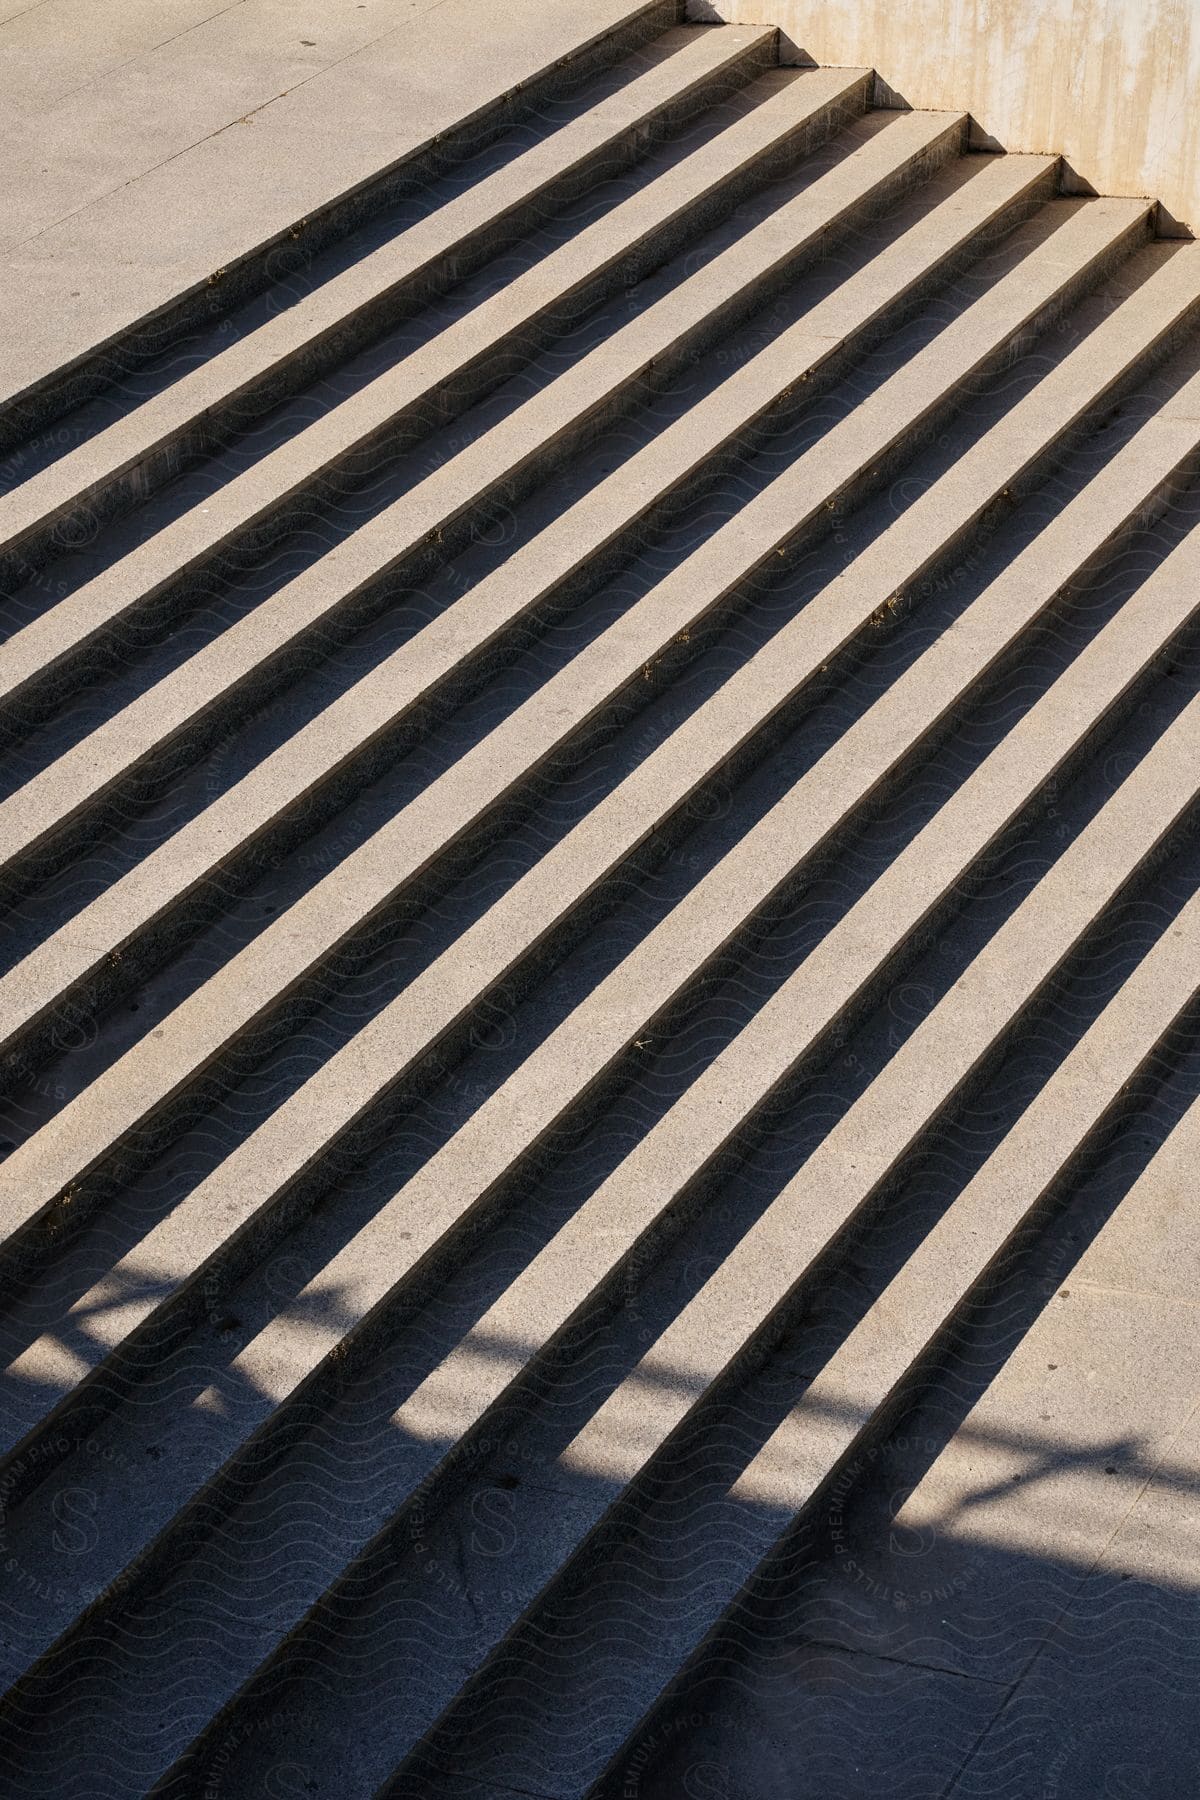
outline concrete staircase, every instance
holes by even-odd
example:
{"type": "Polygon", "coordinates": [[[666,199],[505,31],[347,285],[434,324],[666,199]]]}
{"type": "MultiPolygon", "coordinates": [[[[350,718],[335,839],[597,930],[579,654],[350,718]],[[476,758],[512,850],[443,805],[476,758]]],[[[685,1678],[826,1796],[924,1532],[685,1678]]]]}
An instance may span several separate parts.
{"type": "Polygon", "coordinates": [[[658,5],[444,148],[442,163],[350,210],[301,266],[271,266],[124,339],[9,410],[1,504],[0,792],[3,1384],[0,1400],[0,1793],[65,1796],[625,1794],[647,1715],[729,1628],[764,1556],[879,1430],[1028,1220],[1101,1152],[1133,1082],[1187,1032],[1200,975],[1194,800],[1200,783],[1200,250],[1154,239],[1151,202],[1062,196],[1054,157],[968,155],[964,116],[871,110],[868,70],[779,68],[770,29],[680,26],[658,5]],[[997,1100],[965,1153],[950,1126],[989,1084],[997,1100]]]}

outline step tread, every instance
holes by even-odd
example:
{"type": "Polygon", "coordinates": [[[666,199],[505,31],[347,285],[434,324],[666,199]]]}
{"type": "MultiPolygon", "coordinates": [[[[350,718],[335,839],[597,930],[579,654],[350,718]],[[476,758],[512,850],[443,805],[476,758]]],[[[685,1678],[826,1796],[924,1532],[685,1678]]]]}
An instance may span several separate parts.
{"type": "MultiPolygon", "coordinates": [[[[464,832],[592,715],[604,698],[633,677],[799,531],[843,486],[934,409],[929,380],[943,393],[975,370],[1062,285],[1104,252],[1144,215],[1139,203],[1083,202],[1047,246],[1040,244],[1013,275],[998,283],[725,526],[527,702],[223,967],[154,1031],[8,1158],[0,1172],[0,1218],[7,1238],[92,1170],[111,1144],[147,1118],[348,934],[352,920],[366,918],[464,832]]],[[[19,986],[20,966],[7,980],[19,986]]]]}
{"type": "Polygon", "coordinates": [[[715,136],[434,337],[234,477],[202,506],[191,509],[16,633],[0,649],[0,705],[11,706],[26,687],[135,612],[241,532],[273,513],[288,496],[305,490],[321,473],[389,426],[398,414],[436,400],[468,368],[499,346],[532,329],[536,321],[621,263],[638,247],[657,243],[675,222],[690,217],[703,201],[764,161],[814,117],[861,88],[860,72],[808,71],[774,92],[715,136]]]}
{"type": "MultiPolygon", "coordinates": [[[[1200,609],[1200,530],[1154,573],[757,1013],[399,1409],[395,1422],[413,1440],[455,1443],[475,1428],[519,1372],[490,1351],[495,1342],[526,1344],[531,1362],[842,1016],[1125,691],[1145,662],[1200,609]]],[[[763,898],[829,830],[838,792],[857,772],[861,737],[853,727],[590,995],[275,1319],[234,1358],[222,1381],[243,1397],[231,1412],[216,1389],[194,1401],[204,1429],[203,1461],[186,1459],[189,1492],[264,1424],[495,1186],[665,1001],[683,960],[714,950],[713,938],[763,898]]],[[[1188,805],[1196,788],[1188,759],[1200,726],[1200,701],[1171,729],[996,935],[972,967],[805,1166],[805,1175],[840,1194],[833,1173],[848,1167],[861,1206],[1010,1022],[1019,994],[1032,995],[1188,805]]],[[[437,963],[261,1126],[83,1304],[88,1311],[120,1302],[127,1323],[139,1310],[127,1297],[170,1282],[185,1261],[196,1280],[222,1238],[245,1225],[247,1205],[278,1189],[363,1097],[350,1083],[377,1046],[394,1054],[455,977],[437,963]]],[[[706,1310],[696,1336],[689,1309],[669,1329],[665,1360],[689,1374],[699,1353],[723,1367],[745,1337],[746,1284],[800,1270],[797,1231],[773,1237],[764,1260],[765,1223],[728,1255],[709,1286],[726,1298],[720,1329],[706,1310]]],[[[641,1453],[626,1411],[641,1374],[596,1411],[575,1459],[615,1479],[611,1456],[641,1453]]],[[[807,1213],[814,1257],[849,1218],[822,1206],[807,1213]]],[[[43,1609],[48,1639],[71,1617],[73,1596],[43,1609]]],[[[165,1524],[159,1514],[141,1520],[145,1541],[121,1556],[141,1555],[165,1524]]],[[[671,1390],[680,1408],[696,1394],[692,1383],[671,1390]]],[[[479,956],[468,937],[461,960],[469,972],[479,956]]],[[[478,937],[502,933],[488,916],[478,937]]],[[[872,710],[888,719],[890,693],[872,710]]]]}
{"type": "MultiPolygon", "coordinates": [[[[974,601],[952,631],[939,638],[844,735],[804,780],[811,799],[801,830],[778,834],[770,848],[757,844],[749,861],[756,878],[709,912],[729,929],[846,822],[1063,590],[1164,485],[1185,458],[1200,447],[1200,426],[1164,413],[1189,410],[1200,395],[1200,376],[1194,376],[974,601]]],[[[419,980],[388,1013],[383,1034],[415,1058],[443,1023],[453,1018],[648,828],[688,795],[754,725],[755,709],[773,701],[779,676],[795,683],[798,652],[787,633],[764,649],[645,760],[632,775],[419,980]]],[[[74,1304],[70,1316],[89,1320],[89,1333],[66,1354],[60,1326],[38,1337],[11,1366],[12,1375],[29,1383],[30,1404],[5,1419],[0,1454],[11,1454],[29,1429],[56,1408],[82,1377],[80,1358],[93,1369],[177,1293],[180,1283],[222,1239],[197,1240],[191,1218],[200,1201],[183,1202],[74,1304]]],[[[359,1260],[375,1268],[371,1244],[384,1242],[395,1221],[389,1207],[359,1247],[347,1250],[335,1276],[354,1317],[361,1317],[383,1294],[360,1288],[359,1260]]],[[[649,959],[679,980],[713,954],[721,939],[689,921],[680,935],[686,960],[667,955],[662,938],[649,959]]],[[[1154,613],[1151,632],[1130,650],[1130,667],[1140,667],[1175,628],[1174,613],[1154,613]]],[[[311,1366],[292,1344],[276,1361],[282,1369],[311,1366]]],[[[245,1187],[246,1215],[271,1192],[245,1187]]],[[[629,996],[651,993],[638,977],[625,984],[629,996]]],[[[645,1022],[635,1011],[626,1019],[626,1039],[645,1022]]],[[[225,1231],[232,1221],[226,1197],[216,1212],[225,1231]]],[[[370,1091],[371,1079],[360,1062],[357,1092],[370,1091]]],[[[275,1166],[270,1150],[257,1160],[264,1170],[275,1166]]],[[[263,1392],[281,1399],[273,1380],[264,1382],[263,1392]]],[[[348,1063],[361,1057],[361,1043],[346,1054],[348,1063]]],[[[296,1116],[302,1118],[310,1102],[296,1100],[296,1116]]]]}
{"type": "MultiPolygon", "coordinates": [[[[1062,961],[1195,798],[1200,712],[1198,699],[1176,721],[1014,912],[805,1164],[803,1170],[605,1401],[558,1459],[565,1472],[585,1471],[592,1483],[570,1518],[575,1545],[603,1517],[613,1492],[628,1487],[769,1318],[813,1260],[879,1188],[999,1039],[1019,1019],[1062,961]]],[[[545,1346],[628,1253],[659,1211],[683,1191],[796,1062],[810,1036],[839,1015],[853,976],[845,961],[870,962],[880,951],[880,920],[897,916],[895,865],[700,1076],[432,1374],[399,1406],[392,1422],[412,1437],[461,1445],[520,1374],[520,1365],[491,1353],[495,1342],[545,1346]]],[[[930,840],[936,837],[943,882],[963,809],[952,801],[916,839],[907,858],[917,918],[926,915],[930,840]]],[[[976,773],[981,787],[998,761],[1003,792],[1009,763],[1055,724],[1060,696],[1054,692],[976,773]]],[[[437,1699],[409,1695],[405,1731],[437,1699]]],[[[528,1608],[515,1593],[508,1611],[512,1625],[528,1608]]],[[[1199,532],[1189,546],[1191,564],[1200,554],[1199,532]]]]}
{"type": "MultiPolygon", "coordinates": [[[[401,216],[399,169],[320,221],[295,305],[276,288],[193,341],[187,293],[113,341],[109,394],[100,357],[60,371],[29,402],[66,425],[0,507],[14,633],[0,649],[0,886],[15,901],[0,997],[0,1562],[0,1791],[177,1800],[212,1784],[257,1793],[286,1761],[351,1800],[496,1787],[605,1795],[755,1626],[752,1677],[776,1667],[780,1562],[824,1594],[829,1556],[809,1530],[844,1474],[882,1518],[889,1488],[871,1453],[910,1406],[958,1431],[962,1351],[976,1390],[1136,1169],[1180,1171],[1195,1143],[1200,989],[1200,244],[1155,242],[1153,201],[1062,193],[1058,157],[971,153],[965,113],[873,108],[871,70],[779,68],[773,27],[682,24],[683,7],[624,3],[529,94],[507,94],[420,164],[434,184],[401,216]],[[160,354],[115,407],[121,359],[144,357],[160,354]],[[483,1541],[502,1513],[518,1534],[511,1553],[483,1541]]],[[[267,274],[248,265],[211,296],[219,320],[267,274]]],[[[879,1601],[878,1661],[913,1658],[879,1601]]],[[[952,1650],[957,1677],[995,1669],[952,1650]]],[[[7,442],[26,413],[0,403],[7,442]]]]}
{"type": "Polygon", "coordinates": [[[215,271],[234,277],[301,224],[355,208],[365,189],[420,162],[438,140],[483,131],[521,92],[547,93],[575,68],[630,51],[679,16],[671,0],[605,0],[584,14],[576,6],[521,0],[491,15],[484,33],[463,29],[475,9],[459,0],[446,0],[284,96],[256,112],[252,145],[236,126],[199,142],[12,251],[0,291],[14,330],[6,333],[0,365],[0,408],[24,407],[41,387],[94,358],[103,358],[105,375],[120,379],[120,358],[129,338],[159,328],[164,312],[184,294],[205,288],[215,271]],[[71,308],[62,306],[63,265],[91,277],[71,308]],[[430,71],[452,64],[453,81],[430,80],[430,71]],[[212,194],[221,192],[226,204],[213,207],[212,194]]]}
{"type": "MultiPolygon", "coordinates": [[[[1200,898],[1194,898],[1157,942],[897,1273],[803,1389],[803,1394],[729,1488],[729,1504],[792,1517],[810,1505],[869,1442],[879,1416],[1042,1200],[1070,1170],[1073,1162],[1200,989],[1200,898]]],[[[740,1347],[765,1329],[810,1269],[821,1248],[859,1207],[866,1186],[845,1144],[859,1141],[854,1110],[841,1122],[842,1154],[817,1157],[791,1181],[739,1245],[731,1280],[728,1263],[714,1274],[574,1441],[563,1462],[614,1483],[631,1484],[692,1408],[726,1374],[740,1347]]],[[[733,1553],[670,1643],[671,1673],[696,1653],[722,1599],[730,1613],[741,1565],[733,1553]]],[[[644,1724],[658,1696],[653,1676],[640,1685],[636,1717],[622,1717],[618,1700],[610,1705],[604,1738],[592,1741],[586,1773],[573,1763],[571,1793],[602,1772],[613,1744],[644,1724]]],[[[1176,1180],[1196,1150],[1200,1109],[1194,1106],[1138,1179],[1138,1189],[1176,1180]]],[[[502,1642],[474,1684],[452,1703],[448,1718],[471,1708],[479,1718],[521,1651],[517,1633],[502,1642]]],[[[925,1020],[889,1087],[897,1113],[922,1059],[939,1049],[935,1027],[946,1016],[937,1010],[925,1020]]],[[[377,1789],[376,1800],[393,1800],[407,1789],[411,1769],[403,1762],[377,1789]]],[[[868,1106],[867,1139],[875,1131],[880,1109],[868,1106]]],[[[974,1001],[979,1004],[980,984],[967,971],[974,1001]]]]}
{"type": "Polygon", "coordinates": [[[673,104],[771,38],[770,27],[681,27],[654,45],[673,52],[525,152],[474,185],[176,381],[173,385],[0,498],[0,555],[17,548],[31,532],[80,505],[121,474],[143,462],[175,436],[383,296],[393,293],[505,214],[550,192],[573,166],[584,166],[635,127],[649,125],[673,104]]]}
{"type": "MultiPolygon", "coordinates": [[[[878,133],[790,205],[652,306],[467,448],[451,458],[348,540],[343,552],[335,549],[79,743],[0,806],[1,864],[21,858],[160,750],[188,725],[371,578],[380,575],[420,548],[566,427],[589,415],[682,337],[690,323],[699,324],[769,271],[771,260],[796,259],[848,210],[866,200],[947,131],[941,116],[916,114],[899,121],[899,130],[878,133]]],[[[748,393],[749,416],[840,349],[854,327],[851,313],[837,332],[829,307],[779,347],[777,362],[756,361],[754,377],[736,383],[748,393]],[[788,354],[793,343],[800,354],[793,365],[788,354]]],[[[572,520],[595,513],[608,493],[648,508],[656,493],[642,488],[647,471],[664,471],[675,447],[686,470],[703,455],[703,419],[693,414],[567,514],[572,520]]],[[[1045,165],[1034,162],[1010,170],[1000,164],[991,184],[1005,195],[1035,179],[1045,165]]],[[[470,645],[448,620],[448,669],[458,666],[470,645]]],[[[393,657],[388,680],[415,655],[407,648],[393,657]]],[[[522,561],[545,560],[545,532],[522,561]]],[[[552,529],[555,539],[577,544],[564,519],[552,529]]],[[[413,703],[433,685],[429,674],[413,691],[413,703]]],[[[735,407],[726,437],[742,416],[735,407]]],[[[944,221],[954,230],[958,208],[944,221]]]]}

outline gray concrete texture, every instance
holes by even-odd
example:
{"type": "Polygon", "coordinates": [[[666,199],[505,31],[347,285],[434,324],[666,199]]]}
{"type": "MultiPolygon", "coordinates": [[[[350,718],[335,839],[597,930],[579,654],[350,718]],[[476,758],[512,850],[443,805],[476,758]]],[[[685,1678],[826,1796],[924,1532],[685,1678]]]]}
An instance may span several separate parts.
{"type": "Polygon", "coordinates": [[[112,9],[45,0],[0,23],[7,75],[3,92],[15,111],[4,152],[14,198],[6,212],[2,305],[8,324],[0,396],[14,397],[100,345],[406,158],[584,47],[580,37],[600,37],[644,11],[625,0],[598,0],[585,25],[568,0],[520,0],[491,11],[485,31],[465,0],[367,0],[282,8],[272,0],[187,9],[153,0],[130,7],[114,41],[112,9]],[[65,69],[54,52],[69,34],[78,63],[65,69]],[[43,72],[43,82],[29,83],[28,64],[43,72]]]}
{"type": "Polygon", "coordinates": [[[1058,156],[973,153],[965,110],[874,110],[869,68],[780,69],[770,27],[680,25],[676,7],[519,0],[485,23],[461,6],[142,3],[121,13],[50,0],[0,12],[17,196],[2,221],[14,300],[0,503],[0,888],[7,899],[0,980],[0,1795],[669,1796],[1096,1796],[1105,1766],[1157,1796],[1190,1792],[1196,1706],[1195,1155],[1200,1103],[1200,634],[1200,263],[1195,246],[1156,239],[1151,198],[1064,195],[1058,156]]]}

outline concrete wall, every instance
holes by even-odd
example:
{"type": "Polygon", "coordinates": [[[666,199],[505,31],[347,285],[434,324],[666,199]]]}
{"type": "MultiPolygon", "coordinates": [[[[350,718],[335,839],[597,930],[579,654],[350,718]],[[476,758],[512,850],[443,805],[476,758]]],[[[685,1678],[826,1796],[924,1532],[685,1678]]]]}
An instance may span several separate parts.
{"type": "Polygon", "coordinates": [[[789,40],[784,59],[873,67],[896,96],[913,107],[967,109],[976,121],[978,142],[1017,151],[1057,151],[1065,156],[1080,187],[1108,194],[1150,194],[1164,203],[1163,229],[1200,228],[1200,0],[689,0],[690,17],[777,24],[789,40]]]}

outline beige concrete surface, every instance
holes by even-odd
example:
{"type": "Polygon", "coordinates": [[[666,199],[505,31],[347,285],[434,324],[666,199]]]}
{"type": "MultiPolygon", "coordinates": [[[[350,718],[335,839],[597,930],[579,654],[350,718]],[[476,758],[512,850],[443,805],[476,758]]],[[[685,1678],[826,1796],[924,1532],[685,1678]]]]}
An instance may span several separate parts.
{"type": "MultiPolygon", "coordinates": [[[[1129,233],[1137,213],[1126,202],[1058,203],[1079,209],[1045,242],[811,452],[791,465],[760,497],[596,642],[422,798],[415,812],[402,812],[315,888],[302,903],[181,1007],[168,1038],[147,1039],[105,1082],[97,1082],[60,1121],[53,1151],[31,1141],[12,1154],[0,1172],[0,1215],[6,1231],[16,1230],[94,1168],[113,1138],[146,1119],[293,983],[343,939],[352,918],[365,916],[396,893],[400,879],[416,877],[435,848],[474,828],[483,814],[578,731],[604,702],[693,628],[758,564],[789,540],[935,409],[935,399],[993,362],[1011,339],[1129,233]]],[[[811,607],[799,632],[811,675],[870,618],[859,587],[855,601],[831,604],[823,631],[811,607]]],[[[1112,378],[1094,338],[1087,348],[1089,377],[1107,386],[1112,378]]],[[[986,497],[977,474],[970,482],[969,519],[978,516],[986,497]]],[[[1194,302],[1194,286],[1186,279],[1175,304],[1194,302]]],[[[799,680],[800,657],[793,654],[787,680],[799,680]]],[[[353,1093],[364,1090],[365,1070],[357,1065],[353,1093]]],[[[893,552],[888,573],[894,579],[899,564],[893,552]]],[[[933,547],[921,539],[926,560],[933,547]]],[[[1034,446],[1022,437],[1026,457],[1034,446]]]]}
{"type": "Polygon", "coordinates": [[[1194,98],[1200,74],[1200,4],[1191,0],[960,0],[790,0],[689,0],[689,17],[775,24],[787,35],[784,58],[830,64],[871,64],[897,99],[916,108],[966,108],[975,120],[978,142],[1026,152],[1056,151],[1065,157],[1083,191],[1156,197],[1164,204],[1166,230],[1200,224],[1200,142],[1194,98]]]}
{"type": "Polygon", "coordinates": [[[18,179],[0,256],[58,287],[10,281],[9,335],[34,360],[104,327],[107,351],[4,419],[8,497],[0,763],[0,1800],[314,1792],[349,1800],[750,1796],[754,1800],[1092,1800],[1200,1793],[1196,1745],[1194,1178],[1200,1114],[1200,245],[1153,241],[1146,197],[1061,195],[1055,156],[969,154],[959,107],[869,110],[867,70],[775,68],[773,29],[676,27],[672,0],[419,0],[15,0],[0,0],[0,122],[18,179]],[[234,313],[238,272],[170,310],[187,271],[268,243],[309,193],[346,196],[359,168],[379,214],[302,272],[258,256],[265,291],[234,313]],[[370,180],[465,114],[471,161],[424,157],[412,214],[370,180]],[[577,88],[563,69],[608,20],[622,47],[577,88]],[[713,1759],[658,1706],[674,1677],[713,1759]],[[1132,1726],[1095,1753],[1097,1698],[1132,1726]],[[182,341],[129,379],[169,325],[182,341]]]}
{"type": "Polygon", "coordinates": [[[577,180],[601,157],[634,156],[638,142],[669,127],[669,121],[754,66],[773,67],[776,34],[763,28],[680,27],[659,41],[662,52],[635,81],[526,153],[512,159],[352,263],[173,383],[153,406],[139,407],[0,498],[0,557],[38,542],[74,506],[120,504],[120,493],[147,479],[155,458],[178,456],[181,435],[190,447],[220,442],[223,413],[250,416],[254,393],[269,380],[275,395],[320,373],[339,352],[329,346],[332,335],[345,356],[355,329],[369,333],[369,322],[383,302],[394,315],[464,278],[471,268],[521,227],[516,215],[553,206],[562,183],[577,180]]]}
{"type": "Polygon", "coordinates": [[[635,0],[511,0],[487,9],[486,30],[474,0],[239,0],[234,5],[173,0],[47,0],[0,21],[0,154],[6,174],[0,216],[0,403],[349,191],[643,8],[635,0]]]}

